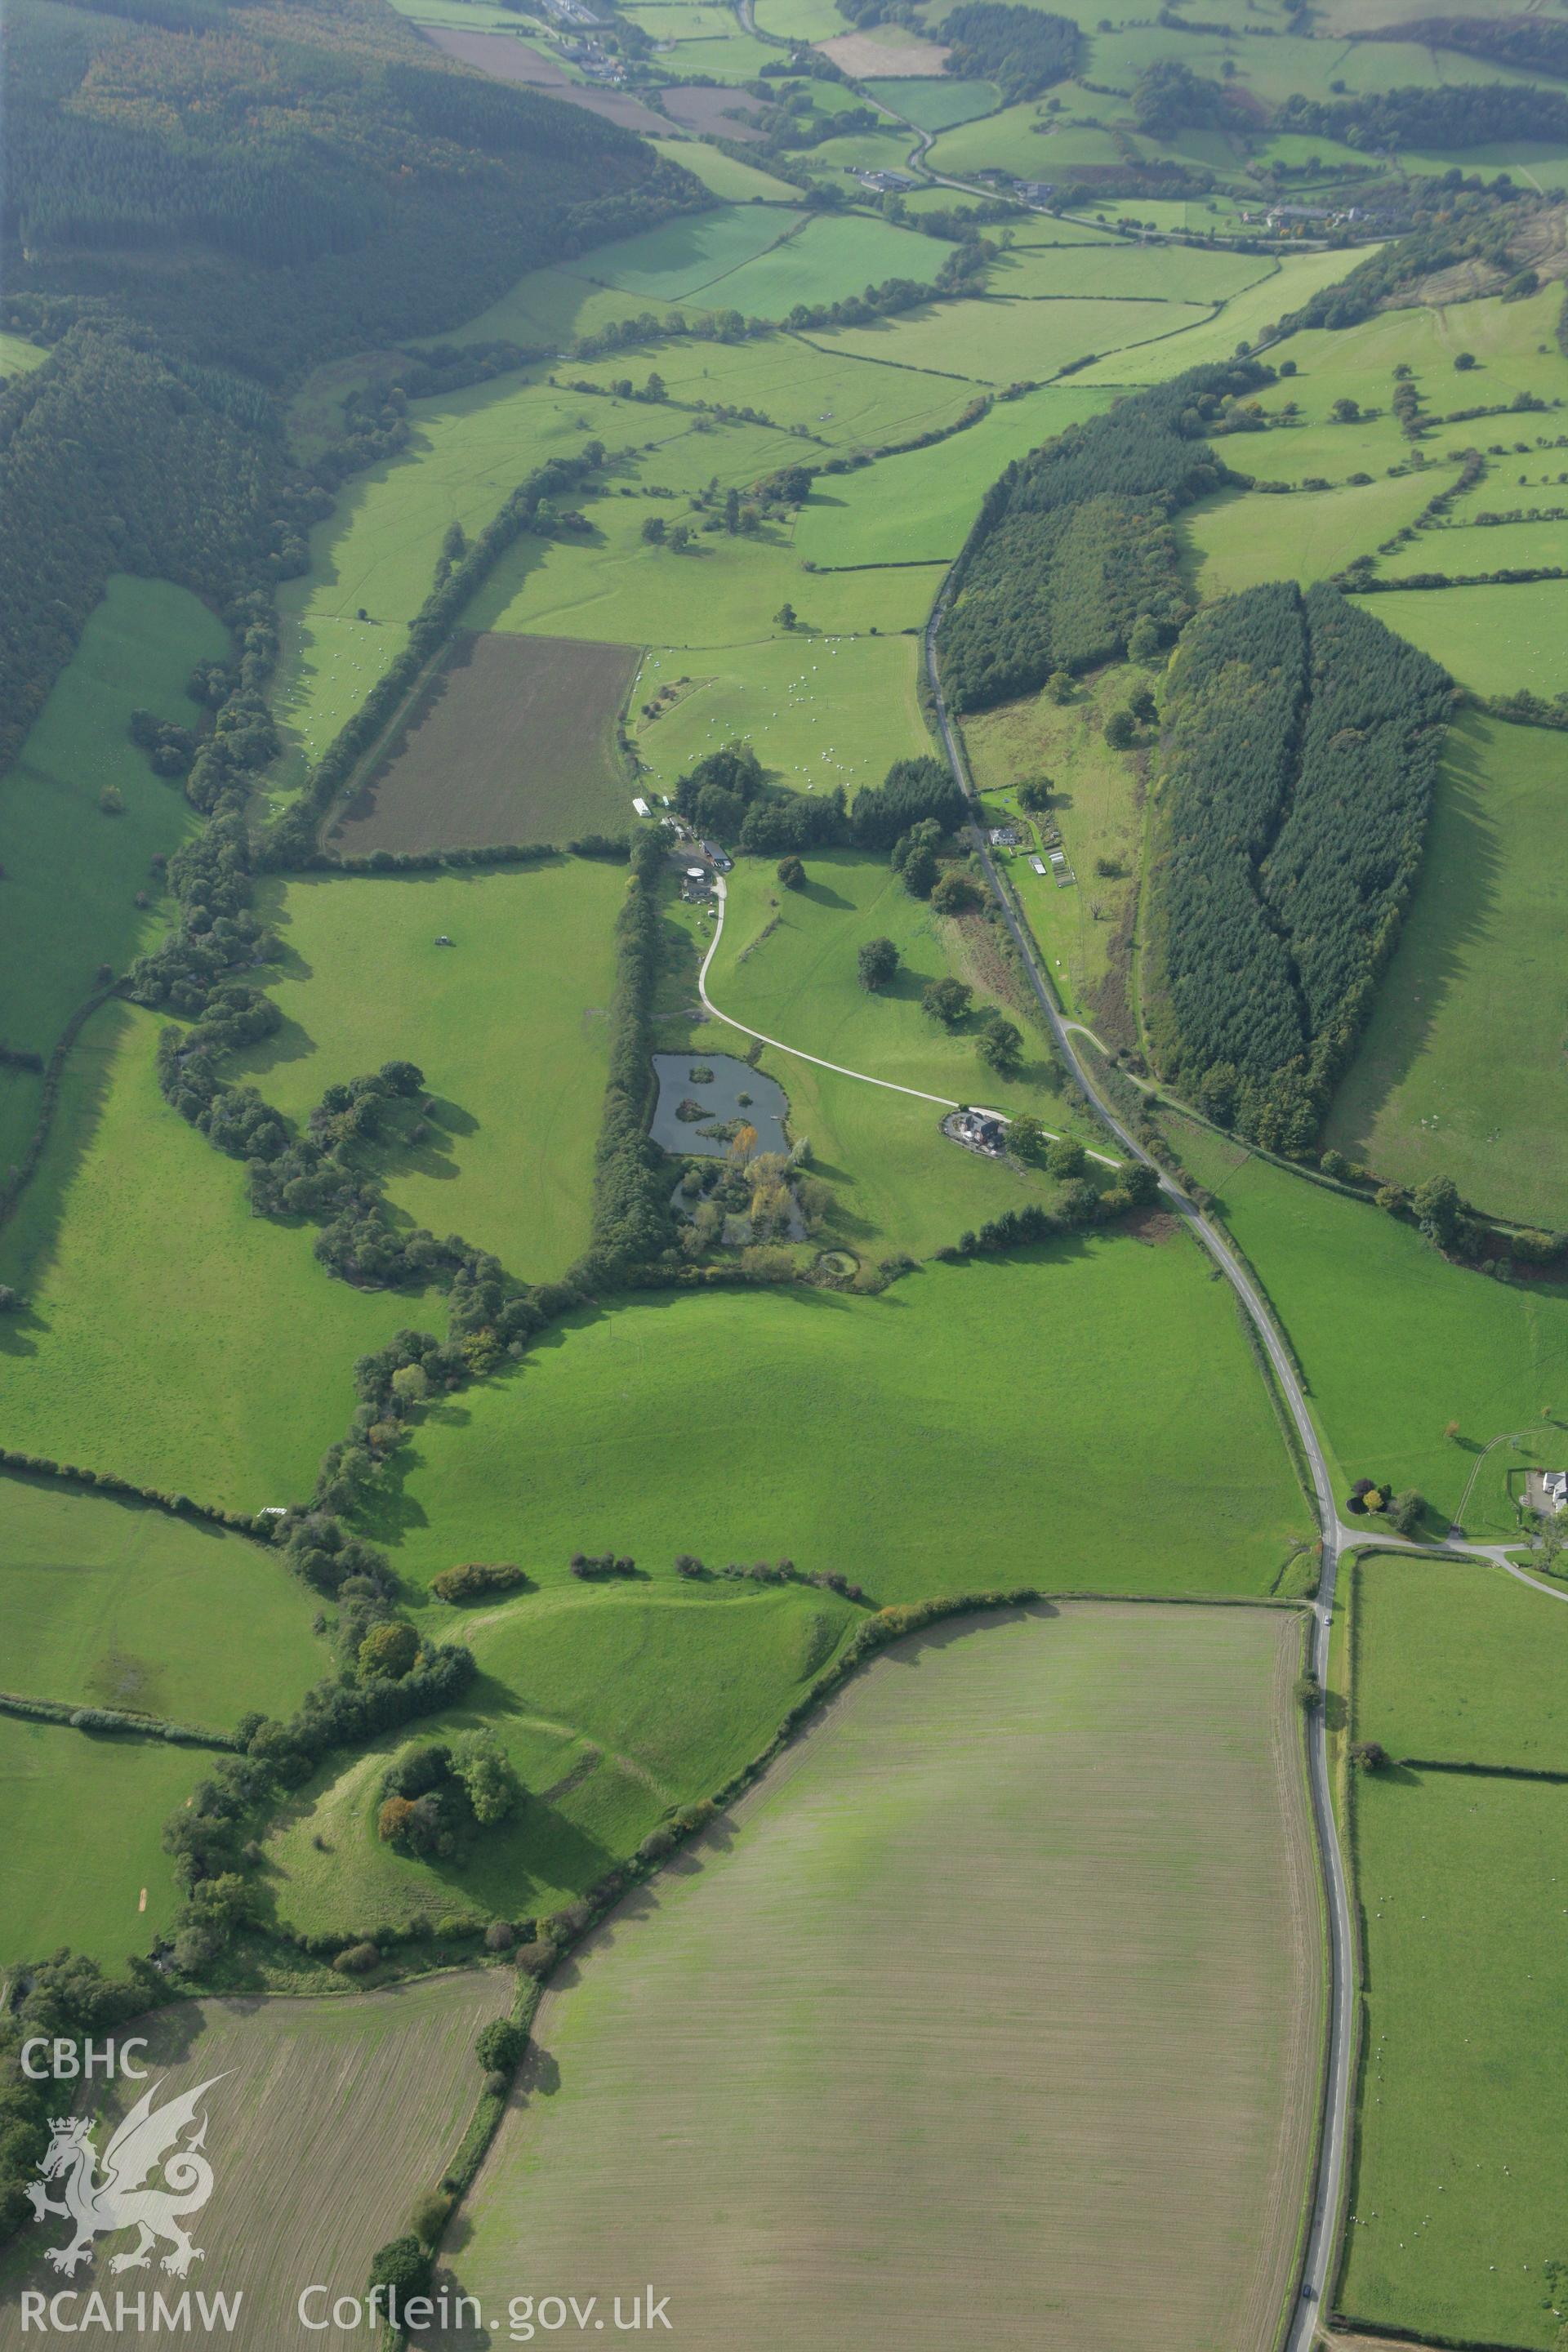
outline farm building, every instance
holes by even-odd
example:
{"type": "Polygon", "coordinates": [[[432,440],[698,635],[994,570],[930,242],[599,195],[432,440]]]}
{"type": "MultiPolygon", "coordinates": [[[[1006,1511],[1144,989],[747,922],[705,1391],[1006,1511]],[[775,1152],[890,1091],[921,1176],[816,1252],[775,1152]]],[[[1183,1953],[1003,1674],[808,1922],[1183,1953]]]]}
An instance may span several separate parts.
{"type": "Polygon", "coordinates": [[[650,805],[645,798],[634,795],[632,803],[635,814],[640,818],[648,818],[651,814],[650,805]]]}
{"type": "Polygon", "coordinates": [[[944,1133],[968,1149],[993,1157],[1002,1157],[1005,1149],[1005,1122],[985,1112],[973,1109],[961,1109],[945,1117],[942,1124],[944,1133]]]}

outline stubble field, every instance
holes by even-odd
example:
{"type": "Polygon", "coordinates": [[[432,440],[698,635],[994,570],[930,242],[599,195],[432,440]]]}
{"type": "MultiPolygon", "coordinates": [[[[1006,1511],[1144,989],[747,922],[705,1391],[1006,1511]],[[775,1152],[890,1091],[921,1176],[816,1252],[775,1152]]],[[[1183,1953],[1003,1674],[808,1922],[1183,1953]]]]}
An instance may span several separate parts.
{"type": "Polygon", "coordinates": [[[1310,2149],[1318,2031],[1316,1891],[1290,1684],[1300,1640],[1294,1618],[1267,1612],[1073,1607],[945,1628],[900,1646],[840,1699],[714,1837],[615,1916],[545,1997],[529,2084],[518,2092],[470,2202],[471,2232],[449,2257],[462,2285],[493,2299],[524,2242],[538,2271],[607,2294],[655,2277],[687,2343],[732,2347],[738,2308],[755,2352],[816,2340],[896,2340],[917,2347],[1132,2342],[1265,2352],[1277,2323],[1310,2149]]]}
{"type": "MultiPolygon", "coordinates": [[[[187,2282],[192,2288],[244,2298],[239,2321],[229,2339],[245,2352],[280,2352],[302,2340],[297,2298],[311,2284],[328,2290],[307,2306],[313,2316],[329,2313],[336,2296],[363,2297],[372,2255],[453,2155],[481,2082],[471,2047],[480,2027],[505,2010],[515,1985],[509,1972],[475,1970],[432,1977],[416,1985],[330,2000],[205,2000],[177,2004],[139,2022],[150,2044],[144,2061],[163,2086],[157,2104],[206,2081],[214,2084],[204,2103],[216,2186],[194,2233],[205,2254],[187,2282]]],[[[76,2282],[114,2293],[150,2279],[172,2299],[180,2286],[155,2271],[110,2281],[108,2252],[126,2240],[103,2241],[96,2261],[76,2282]]],[[[367,2334],[328,2326],[305,2338],[330,2352],[350,2352],[367,2334]]],[[[0,2346],[27,2343],[16,2301],[0,2302],[0,2346]]],[[[6,2284],[56,2292],[60,2277],[38,2263],[6,2284]]]]}

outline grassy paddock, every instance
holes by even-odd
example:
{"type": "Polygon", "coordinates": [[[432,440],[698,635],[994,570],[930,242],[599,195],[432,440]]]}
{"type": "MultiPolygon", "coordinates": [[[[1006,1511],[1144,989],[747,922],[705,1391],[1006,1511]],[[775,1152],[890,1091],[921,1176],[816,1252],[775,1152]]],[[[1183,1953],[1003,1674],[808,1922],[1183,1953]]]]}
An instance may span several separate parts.
{"type": "Polygon", "coordinates": [[[1523,585],[1468,587],[1437,591],[1394,591],[1378,595],[1373,607],[1377,617],[1442,665],[1461,684],[1480,694],[1505,694],[1522,688],[1549,699],[1560,689],[1563,675],[1562,647],[1568,625],[1568,582],[1553,581],[1523,585]]]}
{"type": "Polygon", "coordinates": [[[352,1362],[411,1319],[429,1323],[439,1308],[408,1295],[356,1292],[327,1276],[311,1255],[311,1233],[251,1215],[241,1167],[214,1150],[162,1100],[153,1070],[157,1019],[115,1003],[94,1014],[71,1058],[49,1150],[16,1216],[0,1235],[0,1277],[24,1291],[28,1311],[0,1325],[0,1355],[6,1359],[6,1442],[15,1448],[114,1471],[142,1485],[189,1492],[204,1502],[250,1511],[308,1496],[322,1450],[342,1433],[353,1407],[352,1362]]]}
{"type": "MultiPolygon", "coordinates": [[[[637,749],[658,787],[666,791],[703,755],[737,738],[749,740],[775,780],[796,789],[843,782],[851,794],[864,784],[880,782],[892,761],[921,755],[931,748],[918,700],[919,646],[915,637],[796,637],[781,633],[770,639],[700,652],[657,644],[645,658],[632,698],[637,749]],[[637,714],[666,683],[678,688],[678,698],[652,719],[637,714]]],[[[812,583],[802,582],[804,610],[812,583]]],[[[904,575],[935,581],[935,573],[904,575]]]]}
{"type": "Polygon", "coordinates": [[[1354,252],[1290,254],[1281,258],[1278,273],[1230,298],[1215,319],[1184,329],[1177,337],[1134,352],[1114,352],[1084,373],[1087,383],[1137,383],[1159,382],[1196,364],[1223,361],[1232,355],[1239,340],[1252,341],[1323,286],[1336,283],[1357,263],[1354,252]]]}
{"type": "Polygon", "coordinates": [[[1098,1014],[1110,961],[1110,944],[1136,881],[1140,855],[1141,756],[1112,751],[1104,740],[1103,721],[1143,674],[1118,664],[1077,687],[1071,703],[1058,707],[1045,692],[965,719],[963,730],[973,773],[992,823],[1022,826],[1029,847],[1007,856],[1006,868],[1068,1011],[1091,1023],[1098,1014]],[[1051,812],[1078,881],[1068,888],[1035,874],[1027,860],[1039,837],[1028,815],[1017,804],[1016,786],[1046,775],[1053,782],[1051,812]],[[1107,859],[1120,870],[1111,876],[1096,873],[1096,860],[1107,859]]]}
{"type": "MultiPolygon", "coordinates": [[[[795,527],[795,548],[800,559],[826,567],[952,560],[961,550],[985,491],[1009,463],[1107,404],[1104,394],[1080,393],[1070,383],[995,404],[978,424],[926,448],[887,457],[851,474],[818,478],[795,527]]],[[[940,576],[932,572],[932,593],[940,576]]]]}
{"type": "MultiPolygon", "coordinates": [[[[1268,580],[1294,578],[1304,586],[1335,573],[1359,553],[1373,553],[1381,541],[1415,520],[1436,488],[1428,471],[1393,479],[1280,497],[1224,489],[1182,513],[1176,526],[1188,577],[1205,599],[1226,595],[1268,580]]],[[[1277,443],[1290,450],[1297,436],[1268,436],[1258,471],[1268,476],[1277,443]]],[[[1430,540],[1421,542],[1411,557],[1412,568],[1436,562],[1430,540]]],[[[1381,616],[1382,600],[1370,607],[1381,616]]]]}
{"type": "MultiPolygon", "coordinates": [[[[995,295],[976,302],[938,303],[868,326],[825,330],[812,336],[819,349],[902,369],[924,369],[990,386],[1052,377],[1068,364],[1094,353],[1117,352],[1176,332],[1205,316],[1197,307],[1174,300],[1135,299],[1110,301],[1079,295],[1047,302],[995,295]]],[[[1160,366],[1158,375],[1175,373],[1175,367],[1160,366]]]]}
{"type": "MultiPolygon", "coordinates": [[[[865,573],[804,576],[784,528],[775,523],[752,535],[702,531],[687,498],[668,496],[676,462],[663,449],[634,461],[637,495],[595,501],[591,534],[550,541],[522,541],[501,562],[469,609],[477,627],[611,642],[621,647],[656,643],[668,635],[693,654],[749,645],[766,635],[785,634],[775,617],[788,602],[814,632],[893,634],[923,625],[936,583],[919,569],[889,568],[865,573]],[[685,549],[647,543],[641,532],[648,517],[697,528],[697,535],[685,549]]],[[[692,436],[696,446],[680,454],[686,470],[707,478],[711,469],[701,436],[692,436]]]]}
{"type": "Polygon", "coordinates": [[[315,1604],[273,1555],[217,1527],[43,1479],[0,1476],[0,1677],[8,1690],[21,1695],[139,1712],[182,1723],[225,1729],[251,1707],[287,1715],[326,1669],[325,1654],[308,1631],[315,1604]]]}
{"type": "Polygon", "coordinates": [[[405,1483],[367,1522],[365,1532],[392,1546],[399,1569],[420,1578],[458,1559],[516,1559],[542,1582],[563,1582],[574,1549],[628,1551],[662,1579],[679,1551],[739,1561],[790,1556],[807,1570],[837,1569],[887,1601],[1024,1579],[1070,1590],[1266,1593],[1290,1541],[1302,1532],[1301,1507],[1274,1421],[1230,1304],[1186,1241],[1094,1237],[963,1265],[931,1265],[875,1298],[804,1290],[658,1295],[560,1326],[513,1376],[479,1387],[429,1414],[405,1455],[405,1483]],[[1131,1518],[1121,1497],[1121,1467],[1130,1464],[1158,1504],[1149,1521],[1131,1518]],[[693,1462],[721,1463],[722,1477],[694,1479],[693,1462]]]}
{"type": "Polygon", "coordinates": [[[1568,1789],[1429,1772],[1362,1777],[1355,1785],[1358,1885],[1366,1938],[1366,2039],[1344,2271],[1336,2305],[1363,2325],[1390,2326],[1444,2340],[1545,2348],[1555,2344],[1561,2320],[1544,2306],[1543,2261],[1563,2252],[1554,2158],[1568,2083],[1568,1948],[1563,1928],[1568,1878],[1563,1864],[1568,1789]]]}
{"type": "Polygon", "coordinates": [[[1435,1173],[1450,1174],[1467,1195],[1495,1213],[1554,1227],[1568,1223],[1568,1104],[1562,1087],[1563,1041],[1568,1026],[1568,928],[1555,878],[1568,852],[1568,814],[1562,788],[1563,738],[1466,712],[1451,730],[1437,786],[1420,887],[1382,985],[1358,1055],[1336,1096],[1325,1139],[1391,1180],[1412,1185],[1435,1173]]]}
{"type": "MultiPolygon", "coordinates": [[[[0,1966],[45,1957],[64,1944],[113,1969],[169,1927],[181,1899],[161,1844],[162,1823],[211,1768],[212,1757],[153,1739],[98,1734],[0,1716],[0,1777],[6,1810],[6,1900],[0,1916],[0,1966]]],[[[15,2312],[0,2303],[0,2329],[16,2322],[15,2312]]]]}
{"type": "MultiPolygon", "coordinates": [[[[1026,1037],[1025,1067],[1016,1080],[999,1079],[977,1057],[973,1029],[950,1032],[921,1010],[921,992],[929,982],[962,971],[962,928],[910,896],[885,859],[853,851],[816,853],[808,859],[806,887],[792,893],[779,886],[768,861],[742,859],[731,876],[722,942],[709,974],[710,992],[722,1011],[752,1028],[835,1063],[954,1101],[981,1101],[1012,1112],[1028,1108],[1054,1126],[1057,1067],[1048,1045],[1038,1034],[1026,1037]],[[858,947],[879,935],[891,937],[901,953],[901,967],[887,989],[870,993],[857,977],[858,947]]],[[[927,1105],[933,1127],[941,1112],[927,1105]]]]}
{"type": "Polygon", "coordinates": [[[518,1275],[541,1280],[561,1275],[588,1241],[591,1164],[605,1087],[614,920],[627,883],[623,865],[568,860],[515,871],[297,880],[268,886],[268,912],[286,950],[277,992],[286,1025],[237,1063],[289,1117],[300,1121],[326,1087],[398,1056],[420,1065],[434,1103],[425,1139],[397,1145],[384,1160],[386,1195],[396,1209],[441,1235],[453,1231],[495,1253],[518,1275]]]}
{"type": "Polygon", "coordinates": [[[1479,1538],[1512,1535],[1516,1526],[1504,1473],[1539,1463],[1555,1464],[1560,1434],[1542,1412],[1562,1411],[1561,1371],[1568,1344],[1568,1290],[1539,1283],[1508,1285],[1447,1263],[1409,1223],[1289,1174],[1178,1120],[1173,1133],[1193,1174],[1217,1192],[1225,1216],[1261,1277],[1307,1374],[1313,1408],[1346,1480],[1363,1474],[1421,1490],[1445,1517],[1457,1509],[1480,1448],[1505,1433],[1527,1433],[1521,1454],[1497,1450],[1480,1466],[1465,1516],[1466,1532],[1479,1538]],[[1456,1441],[1444,1434],[1450,1420],[1459,1423],[1456,1441]]]}
{"type": "Polygon", "coordinates": [[[195,821],[179,780],[159,778],[125,731],[133,708],[145,707],[161,719],[193,727],[199,714],[184,688],[195,661],[228,659],[228,634],[192,593],[167,583],[114,575],[0,790],[0,853],[7,912],[0,929],[0,1034],[7,1045],[49,1053],[72,1011],[89,995],[100,963],[119,972],[161,932],[162,914],[135,906],[137,893],[157,887],[149,860],[175,848],[195,821]],[[110,786],[121,794],[123,809],[111,814],[99,807],[99,793],[110,786]]]}
{"type": "Polygon", "coordinates": [[[490,2308],[524,2237],[542,2273],[602,2285],[657,2275],[690,2343],[776,2348],[820,2339],[1073,2347],[1110,2339],[1267,2352],[1284,2294],[1310,2151],[1318,2022],[1316,1890],[1290,1689],[1299,1638],[1294,1622],[1268,1612],[1069,1608],[950,1625],[900,1646],[855,1685],[709,1842],[627,1904],[548,1991],[536,2021],[540,2084],[516,2096],[469,2200],[470,2230],[451,2257],[459,2282],[490,2308]],[[1007,2262],[974,2267],[975,2243],[1009,2248],[1007,2262]]]}
{"type": "Polygon", "coordinates": [[[1568,1770],[1568,1726],[1563,1722],[1560,1694],[1568,1655],[1568,1610],[1493,1566],[1373,1554],[1357,1570],[1356,1729],[1359,1737],[1378,1739],[1393,1756],[1558,1771],[1568,1770]]]}

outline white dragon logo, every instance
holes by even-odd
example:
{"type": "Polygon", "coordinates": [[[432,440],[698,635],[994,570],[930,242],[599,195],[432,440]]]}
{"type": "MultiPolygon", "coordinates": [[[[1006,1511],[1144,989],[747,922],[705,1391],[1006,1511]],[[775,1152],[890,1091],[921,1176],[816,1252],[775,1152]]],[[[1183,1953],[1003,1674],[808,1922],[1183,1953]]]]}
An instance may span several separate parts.
{"type": "Polygon", "coordinates": [[[37,2220],[54,2213],[71,2220],[76,2233],[68,2244],[46,2250],[46,2260],[68,2276],[90,2253],[93,2238],[132,2227],[140,2232],[135,2247],[110,2259],[111,2273],[147,2267],[155,2244],[166,2240],[174,2250],[162,2260],[163,2271],[183,2277],[203,2252],[193,2245],[180,2218],[198,2212],[211,2196],[215,2174],[202,2149],[207,2126],[205,2115],[193,2139],[183,2148],[174,2144],[195,2118],[199,2102],[221,2076],[205,2081],[153,2111],[152,2103],[159,2083],[144,2093],[115,2131],[103,2155],[101,2179],[90,2121],[79,2116],[50,2119],[53,2137],[37,2168],[44,2182],[64,2178],[63,2201],[52,2200],[40,2182],[27,2184],[37,2220]],[[165,2187],[146,2185],[161,2166],[165,2187]]]}

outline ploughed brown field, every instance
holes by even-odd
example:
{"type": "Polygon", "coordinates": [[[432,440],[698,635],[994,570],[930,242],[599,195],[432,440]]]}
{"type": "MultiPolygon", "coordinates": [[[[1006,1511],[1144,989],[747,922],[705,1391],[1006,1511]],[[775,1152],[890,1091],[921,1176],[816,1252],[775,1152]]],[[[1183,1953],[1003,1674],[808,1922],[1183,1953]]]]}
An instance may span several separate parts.
{"type": "Polygon", "coordinates": [[[835,2352],[883,2345],[911,2352],[1270,2352],[1289,2294],[1313,2153],[1321,2078],[1321,1902],[1294,1682],[1302,1652],[1299,1614],[1261,1608],[1067,1602],[953,1622],[901,1643],[845,1692],[712,1834],[617,1912],[545,1994],[531,2060],[444,2258],[488,2315],[511,2292],[668,2295],[672,2341],[695,2352],[835,2352]]]}
{"type": "Polygon", "coordinates": [[[616,755],[615,729],[640,656],[636,647],[501,633],[463,634],[413,707],[405,722],[332,829],[332,845],[345,855],[567,841],[595,831],[625,831],[631,821],[632,787],[616,755]]]}
{"type": "Polygon", "coordinates": [[[759,140],[763,133],[748,121],[731,119],[733,115],[752,115],[763,111],[761,101],[738,89],[693,85],[670,87],[663,92],[663,102],[668,114],[675,121],[700,132],[744,142],[759,140]]]}

